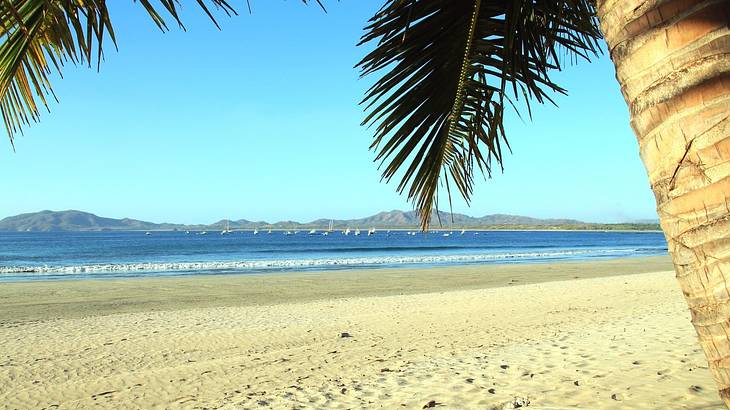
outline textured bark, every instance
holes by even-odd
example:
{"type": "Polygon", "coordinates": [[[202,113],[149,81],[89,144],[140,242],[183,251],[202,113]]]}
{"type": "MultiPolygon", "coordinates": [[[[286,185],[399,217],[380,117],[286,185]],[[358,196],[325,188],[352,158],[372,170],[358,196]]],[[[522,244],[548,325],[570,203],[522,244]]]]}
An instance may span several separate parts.
{"type": "Polygon", "coordinates": [[[693,323],[724,402],[730,408],[730,0],[714,1],[680,0],[598,0],[598,15],[616,70],[616,75],[629,108],[632,125],[657,203],[657,209],[677,273],[677,277],[690,309],[693,323]]]}

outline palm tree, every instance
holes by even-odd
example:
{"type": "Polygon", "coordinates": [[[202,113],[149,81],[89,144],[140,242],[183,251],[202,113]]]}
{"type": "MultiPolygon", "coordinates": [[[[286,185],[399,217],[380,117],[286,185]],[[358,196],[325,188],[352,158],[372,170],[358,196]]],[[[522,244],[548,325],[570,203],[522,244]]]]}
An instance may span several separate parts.
{"type": "MultiPolygon", "coordinates": [[[[489,175],[495,162],[500,168],[504,149],[509,147],[502,124],[505,107],[531,112],[530,102],[552,102],[550,92],[566,92],[550,79],[550,73],[560,69],[565,60],[588,59],[600,52],[599,40],[603,31],[630,114],[657,203],[657,209],[682,290],[692,312],[692,320],[724,403],[730,408],[730,287],[725,277],[730,271],[730,0],[597,0],[512,0],[387,0],[368,24],[361,43],[375,42],[376,46],[358,65],[364,74],[382,73],[363,100],[369,112],[363,124],[376,124],[373,147],[384,167],[383,178],[389,181],[403,170],[397,190],[406,193],[419,212],[425,229],[438,205],[439,188],[445,188],[450,202],[452,185],[468,203],[477,171],[489,175]]],[[[116,42],[105,0],[0,0],[0,107],[11,141],[21,127],[38,120],[38,104],[52,94],[48,77],[52,67],[60,72],[63,61],[91,64],[92,58],[102,59],[102,42],[106,35],[116,42]]],[[[159,27],[166,31],[164,12],[182,27],[175,0],[138,0],[159,27]]],[[[214,9],[235,13],[226,0],[195,0],[212,20],[214,9]]]]}
{"type": "Polygon", "coordinates": [[[632,125],[657,203],[657,209],[681,289],[689,306],[694,326],[725,405],[730,407],[730,285],[726,277],[730,277],[730,1],[676,1],[659,2],[632,0],[600,0],[597,11],[616,71],[616,75],[629,108],[632,125]]]}

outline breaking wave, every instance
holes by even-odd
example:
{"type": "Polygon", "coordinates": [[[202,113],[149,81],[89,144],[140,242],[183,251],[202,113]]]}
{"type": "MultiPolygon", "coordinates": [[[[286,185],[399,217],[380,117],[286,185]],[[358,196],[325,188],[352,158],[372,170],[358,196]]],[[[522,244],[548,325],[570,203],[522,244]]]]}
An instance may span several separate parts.
{"type": "Polygon", "coordinates": [[[353,267],[379,267],[405,265],[469,264],[474,263],[534,261],[569,258],[580,258],[634,256],[660,253],[664,248],[632,248],[630,249],[600,249],[560,250],[536,252],[495,253],[444,255],[386,256],[370,257],[289,259],[268,259],[235,261],[165,262],[147,262],[71,265],[13,266],[0,266],[0,275],[26,276],[63,275],[113,274],[117,273],[136,274],[169,272],[174,273],[196,273],[276,271],[292,270],[331,269],[353,267]]]}

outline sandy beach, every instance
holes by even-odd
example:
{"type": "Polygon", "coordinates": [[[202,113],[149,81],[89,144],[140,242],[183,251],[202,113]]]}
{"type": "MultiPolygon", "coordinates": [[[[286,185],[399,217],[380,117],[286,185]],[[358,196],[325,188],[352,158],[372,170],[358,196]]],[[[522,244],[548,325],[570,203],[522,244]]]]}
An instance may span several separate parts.
{"type": "Polygon", "coordinates": [[[613,409],[722,408],[691,325],[667,257],[565,263],[259,275],[208,276],[154,279],[4,283],[0,288],[0,408],[419,408],[430,405],[440,408],[514,409],[516,403],[538,409],[578,408],[613,409]]]}

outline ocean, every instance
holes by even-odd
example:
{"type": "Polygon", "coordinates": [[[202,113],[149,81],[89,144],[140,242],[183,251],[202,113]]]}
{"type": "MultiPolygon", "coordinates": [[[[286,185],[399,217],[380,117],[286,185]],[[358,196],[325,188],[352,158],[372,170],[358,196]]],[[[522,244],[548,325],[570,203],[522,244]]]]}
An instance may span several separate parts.
{"type": "Polygon", "coordinates": [[[323,235],[321,231],[314,235],[301,231],[288,235],[281,231],[268,232],[237,231],[224,235],[214,231],[203,235],[197,232],[117,232],[0,232],[0,281],[64,280],[223,274],[268,273],[295,271],[383,268],[479,264],[529,263],[663,255],[667,254],[667,246],[662,232],[512,231],[468,231],[463,234],[456,230],[446,237],[447,231],[411,234],[405,231],[378,231],[369,237],[364,229],[359,236],[344,234],[338,231],[323,235]]]}

